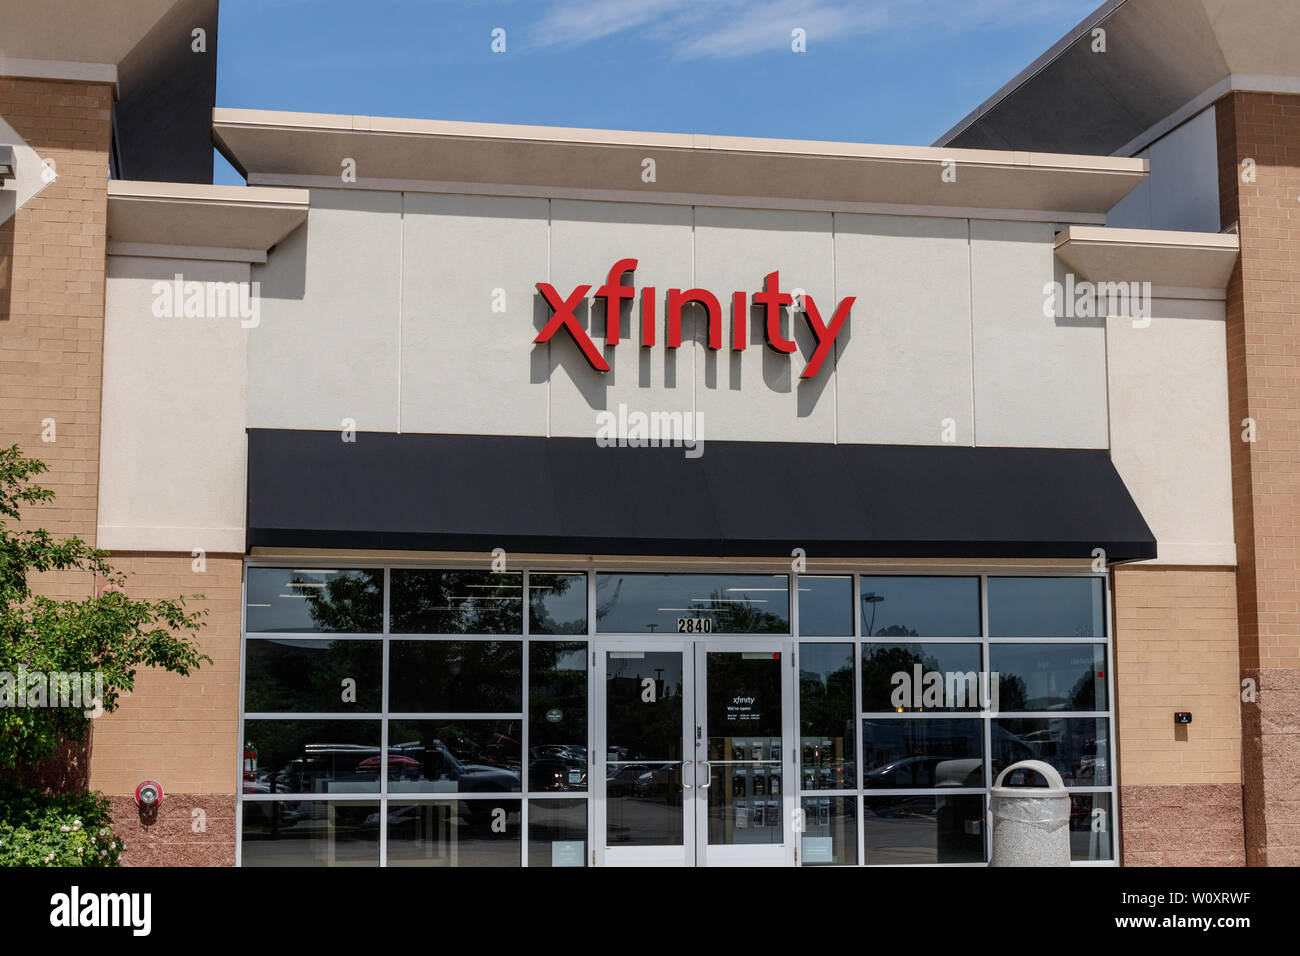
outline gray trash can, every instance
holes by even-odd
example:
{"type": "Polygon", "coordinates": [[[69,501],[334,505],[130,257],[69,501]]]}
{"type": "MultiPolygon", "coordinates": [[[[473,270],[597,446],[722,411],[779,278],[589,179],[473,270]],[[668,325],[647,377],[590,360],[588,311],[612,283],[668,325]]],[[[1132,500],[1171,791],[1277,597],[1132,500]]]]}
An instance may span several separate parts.
{"type": "Polygon", "coordinates": [[[1009,766],[998,775],[991,792],[992,840],[990,867],[1070,866],[1069,826],[1070,798],[1058,772],[1050,764],[1034,760],[1024,760],[1009,766]],[[1002,787],[1003,779],[1015,770],[1032,770],[1042,775],[1048,782],[1048,787],[1002,787]]]}

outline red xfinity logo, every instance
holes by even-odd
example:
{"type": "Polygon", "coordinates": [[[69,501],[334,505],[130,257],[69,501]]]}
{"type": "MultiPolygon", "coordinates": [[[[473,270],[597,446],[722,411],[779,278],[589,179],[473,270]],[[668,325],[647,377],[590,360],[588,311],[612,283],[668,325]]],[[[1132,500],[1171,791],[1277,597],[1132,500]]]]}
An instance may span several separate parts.
{"type": "MultiPolygon", "coordinates": [[[[590,285],[579,285],[566,299],[549,283],[537,283],[537,287],[553,310],[553,316],[535,339],[536,343],[547,342],[563,328],[572,337],[593,369],[604,372],[610,367],[573,313],[590,291],[590,285]]],[[[693,302],[702,305],[708,316],[708,347],[717,351],[723,347],[723,312],[718,298],[706,289],[668,289],[666,347],[677,348],[681,346],[681,312],[684,305],[693,302]]],[[[803,313],[818,344],[800,377],[811,378],[817,374],[850,312],[856,297],[846,297],[839,302],[828,324],[824,322],[812,295],[803,294],[803,313]]],[[[793,295],[780,291],[779,272],[774,271],[765,276],[764,290],[753,293],[753,302],[765,308],[765,339],[768,346],[778,352],[795,353],[797,344],[781,335],[780,308],[794,304],[793,295]]],[[[605,345],[616,346],[620,339],[617,318],[622,300],[635,298],[635,287],[621,284],[623,274],[635,271],[639,260],[628,258],[617,261],[609,271],[606,283],[595,292],[596,297],[604,299],[606,317],[605,345]]],[[[745,291],[732,294],[733,351],[744,350],[747,345],[748,305],[745,291]]],[[[655,287],[641,289],[641,346],[648,347],[655,345],[655,287]]]]}

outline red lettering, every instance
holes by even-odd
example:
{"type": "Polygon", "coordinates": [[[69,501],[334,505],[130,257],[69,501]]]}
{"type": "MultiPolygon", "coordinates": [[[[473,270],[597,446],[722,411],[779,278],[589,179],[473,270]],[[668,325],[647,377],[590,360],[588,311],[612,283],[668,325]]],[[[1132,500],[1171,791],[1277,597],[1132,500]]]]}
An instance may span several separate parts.
{"type": "Polygon", "coordinates": [[[711,292],[701,289],[692,289],[684,291],[677,289],[670,289],[668,293],[667,313],[667,346],[673,348],[680,347],[681,339],[681,307],[690,302],[697,302],[704,306],[708,315],[708,347],[715,350],[722,349],[722,314],[721,307],[717,299],[711,292]]]}
{"type": "Polygon", "coordinates": [[[619,281],[624,273],[637,269],[637,259],[628,258],[617,261],[609,271],[606,284],[597,290],[596,296],[605,299],[606,332],[605,332],[606,345],[617,345],[620,340],[619,320],[622,299],[633,299],[635,292],[633,287],[620,285],[619,281]]]}
{"type": "Polygon", "coordinates": [[[591,288],[588,284],[577,287],[568,299],[563,299],[550,283],[538,283],[537,287],[554,311],[551,319],[534,340],[535,344],[549,341],[562,328],[566,328],[593,369],[604,372],[609,370],[609,366],[572,313],[591,288]]]}
{"type": "Polygon", "coordinates": [[[734,292],[733,297],[733,337],[732,350],[744,350],[747,345],[747,330],[748,320],[747,295],[743,292],[734,292]]]}
{"type": "Polygon", "coordinates": [[[753,294],[754,302],[765,307],[766,320],[765,327],[767,345],[777,351],[789,354],[797,350],[796,342],[783,338],[780,327],[780,306],[793,304],[793,296],[779,291],[779,271],[774,271],[766,276],[764,291],[753,294]]]}
{"type": "MultiPolygon", "coordinates": [[[[777,353],[790,354],[798,351],[797,343],[782,334],[781,309],[795,304],[793,295],[781,290],[779,270],[766,274],[762,291],[751,293],[740,291],[732,293],[732,351],[741,351],[747,347],[750,303],[763,309],[765,343],[777,353]]],[[[562,328],[568,332],[592,368],[603,373],[611,368],[574,313],[592,287],[580,285],[566,299],[549,283],[537,283],[537,288],[554,312],[533,342],[549,342],[562,328]]],[[[682,309],[692,302],[704,306],[708,324],[707,347],[712,350],[723,349],[723,312],[718,298],[708,290],[696,288],[686,290],[668,289],[666,308],[666,347],[679,349],[682,339],[682,309]]],[[[855,297],[846,297],[839,302],[829,323],[824,323],[812,295],[803,295],[802,311],[817,343],[800,377],[813,378],[833,351],[838,335],[849,317],[855,297]]],[[[637,258],[618,259],[607,273],[606,282],[594,294],[605,302],[605,346],[616,346],[621,340],[620,322],[622,302],[636,299],[635,282],[623,285],[624,276],[637,270],[637,258]]],[[[651,347],[656,343],[656,288],[647,286],[641,290],[641,347],[651,347]]]]}
{"type": "Polygon", "coordinates": [[[840,330],[849,316],[855,297],[845,297],[838,305],[832,317],[829,329],[823,323],[818,309],[811,294],[805,294],[803,298],[805,315],[812,331],[817,340],[817,345],[802,374],[801,378],[810,378],[815,376],[829,353],[840,330]]]}
{"type": "Polygon", "coordinates": [[[641,345],[646,347],[655,345],[655,329],[656,318],[655,293],[655,287],[645,287],[642,292],[641,345]]]}

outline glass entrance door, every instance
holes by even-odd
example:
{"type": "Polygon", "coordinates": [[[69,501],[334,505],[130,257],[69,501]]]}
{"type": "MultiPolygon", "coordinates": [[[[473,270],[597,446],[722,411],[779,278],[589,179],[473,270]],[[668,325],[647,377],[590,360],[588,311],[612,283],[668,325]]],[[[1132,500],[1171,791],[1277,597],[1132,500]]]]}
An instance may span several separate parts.
{"type": "Polygon", "coordinates": [[[793,736],[793,668],[789,641],[696,642],[697,768],[701,771],[697,818],[697,862],[701,865],[777,866],[793,863],[792,819],[795,805],[793,736]]]}
{"type": "Polygon", "coordinates": [[[608,865],[782,865],[793,862],[794,756],[792,643],[786,639],[719,639],[701,640],[608,640],[596,652],[596,752],[605,762],[592,776],[595,781],[596,862],[608,865]]]}
{"type": "Polygon", "coordinates": [[[610,642],[597,651],[597,704],[596,753],[604,766],[591,765],[596,785],[597,862],[615,866],[689,866],[694,860],[695,765],[693,759],[694,665],[689,642],[668,641],[653,644],[610,642]]]}

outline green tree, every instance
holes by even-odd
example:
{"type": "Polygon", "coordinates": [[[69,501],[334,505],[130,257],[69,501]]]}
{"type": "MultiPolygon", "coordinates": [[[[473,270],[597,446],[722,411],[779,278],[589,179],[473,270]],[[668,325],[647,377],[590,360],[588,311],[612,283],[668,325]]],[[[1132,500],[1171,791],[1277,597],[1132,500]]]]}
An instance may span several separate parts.
{"type": "Polygon", "coordinates": [[[183,599],[151,601],[132,599],[122,590],[127,578],[108,563],[108,552],[95,549],[76,536],[57,541],[45,529],[13,530],[22,507],[52,500],[54,493],[31,483],[32,477],[48,470],[44,462],[24,457],[18,445],[0,449],[0,768],[13,769],[29,765],[53,754],[62,740],[84,742],[93,713],[115,711],[121,694],[132,690],[138,667],[155,667],[185,676],[211,658],[200,653],[192,638],[207,610],[187,613],[183,599]],[[18,694],[28,703],[33,695],[15,679],[21,666],[28,674],[95,673],[102,676],[102,700],[85,706],[16,706],[18,694]],[[97,595],[80,600],[58,600],[33,592],[31,576],[51,572],[88,572],[104,582],[97,595]]]}

